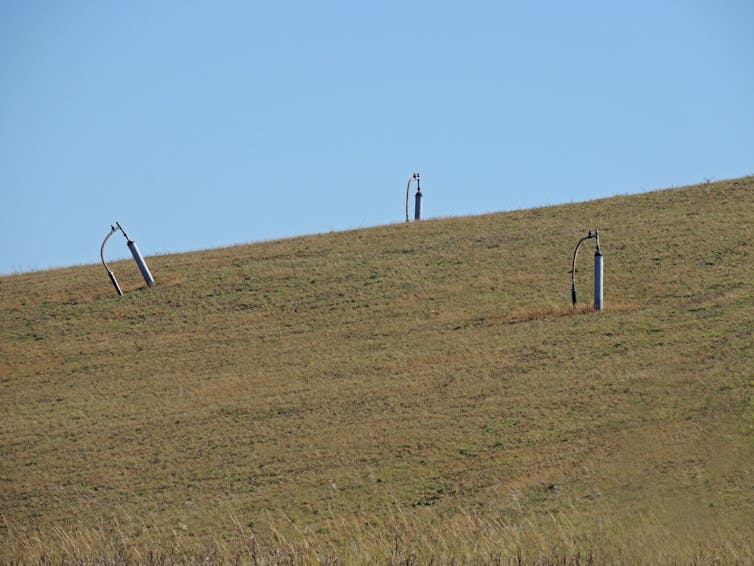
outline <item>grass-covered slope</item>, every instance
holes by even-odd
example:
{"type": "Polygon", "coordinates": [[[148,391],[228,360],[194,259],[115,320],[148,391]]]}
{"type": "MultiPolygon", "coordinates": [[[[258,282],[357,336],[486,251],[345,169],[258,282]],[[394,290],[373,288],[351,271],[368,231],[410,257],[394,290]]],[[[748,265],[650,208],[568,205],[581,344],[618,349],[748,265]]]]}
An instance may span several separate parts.
{"type": "Polygon", "coordinates": [[[316,560],[332,557],[351,562],[418,560],[576,559],[587,555],[599,561],[754,561],[750,538],[754,515],[754,414],[750,395],[754,378],[754,177],[549,208],[402,224],[147,259],[158,284],[146,290],[132,260],[112,265],[126,294],[118,298],[100,264],[0,277],[0,556],[27,561],[40,558],[138,560],[171,555],[316,560]],[[581,307],[570,309],[570,256],[579,237],[598,227],[605,259],[605,312],[590,312],[593,243],[583,245],[577,267],[581,307]]]}

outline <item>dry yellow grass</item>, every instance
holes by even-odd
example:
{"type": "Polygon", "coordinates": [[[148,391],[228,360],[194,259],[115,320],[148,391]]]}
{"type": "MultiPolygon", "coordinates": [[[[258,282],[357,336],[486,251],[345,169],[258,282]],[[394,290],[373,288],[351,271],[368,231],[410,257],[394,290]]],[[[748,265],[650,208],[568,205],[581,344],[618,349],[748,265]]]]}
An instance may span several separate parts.
{"type": "Polygon", "coordinates": [[[397,563],[451,561],[751,563],[753,556],[749,537],[754,517],[752,413],[754,177],[557,207],[380,227],[147,259],[158,286],[146,290],[132,261],[113,265],[126,296],[116,297],[100,264],[0,277],[0,555],[6,561],[189,561],[397,563]],[[572,248],[587,228],[599,228],[605,257],[605,312],[591,313],[589,245],[579,259],[579,291],[585,304],[570,308],[569,275],[572,248]]]}

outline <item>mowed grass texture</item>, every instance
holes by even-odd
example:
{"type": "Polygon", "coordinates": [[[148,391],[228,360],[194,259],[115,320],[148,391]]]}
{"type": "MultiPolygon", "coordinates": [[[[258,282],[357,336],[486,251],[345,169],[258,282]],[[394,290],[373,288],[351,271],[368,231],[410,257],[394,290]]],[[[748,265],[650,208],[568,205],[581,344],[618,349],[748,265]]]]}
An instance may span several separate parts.
{"type": "Polygon", "coordinates": [[[401,224],[183,254],[147,257],[157,285],[147,290],[132,260],[111,265],[126,295],[117,298],[101,264],[0,277],[0,561],[134,561],[417,563],[446,561],[752,563],[754,412],[751,396],[754,374],[754,177],[702,185],[547,208],[401,224]],[[605,311],[591,312],[593,240],[582,245],[578,263],[579,307],[570,308],[570,260],[579,237],[598,227],[605,259],[605,311]]]}

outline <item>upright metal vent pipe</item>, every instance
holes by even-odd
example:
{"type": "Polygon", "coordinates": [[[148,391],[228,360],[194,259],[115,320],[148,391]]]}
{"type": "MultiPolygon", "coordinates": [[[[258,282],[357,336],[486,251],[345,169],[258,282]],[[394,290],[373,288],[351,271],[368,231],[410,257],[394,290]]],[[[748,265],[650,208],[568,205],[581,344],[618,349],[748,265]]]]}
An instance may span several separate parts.
{"type": "Polygon", "coordinates": [[[602,254],[599,242],[599,234],[595,229],[596,247],[594,258],[594,306],[595,310],[602,310],[603,306],[603,254],[602,254]]]}
{"type": "Polygon", "coordinates": [[[419,173],[415,172],[409,179],[407,185],[406,193],[405,214],[405,221],[409,223],[409,202],[410,188],[412,181],[416,180],[417,184],[417,193],[415,199],[415,218],[416,220],[420,219],[421,213],[421,198],[422,196],[420,191],[419,184],[420,177],[419,173]]]}
{"type": "Polygon", "coordinates": [[[127,241],[127,245],[132,254],[147,285],[150,287],[154,285],[154,280],[145,261],[144,260],[135,242],[129,238],[125,231],[120,224],[116,222],[118,229],[120,229],[127,241]]]}
{"type": "Polygon", "coordinates": [[[571,280],[571,291],[572,305],[575,306],[577,302],[576,284],[575,280],[576,260],[579,249],[582,243],[588,239],[595,238],[596,242],[596,247],[594,261],[594,306],[595,310],[603,310],[603,255],[599,243],[599,234],[596,229],[593,233],[590,229],[587,235],[580,239],[574,251],[572,263],[571,280]]]}
{"type": "Polygon", "coordinates": [[[123,296],[123,293],[113,273],[105,261],[104,256],[104,247],[107,241],[117,229],[116,227],[111,225],[111,231],[107,234],[102,243],[101,248],[101,260],[115,289],[119,296],[123,296]]]}
{"type": "Polygon", "coordinates": [[[417,184],[417,191],[415,197],[415,211],[414,220],[421,220],[422,206],[422,196],[423,196],[421,192],[419,175],[417,172],[416,176],[417,184]]]}

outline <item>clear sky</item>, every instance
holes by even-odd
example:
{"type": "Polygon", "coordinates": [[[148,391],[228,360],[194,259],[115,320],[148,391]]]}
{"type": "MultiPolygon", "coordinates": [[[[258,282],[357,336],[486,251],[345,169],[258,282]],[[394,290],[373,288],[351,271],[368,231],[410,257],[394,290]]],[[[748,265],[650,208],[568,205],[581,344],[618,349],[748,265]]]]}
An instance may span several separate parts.
{"type": "MultiPolygon", "coordinates": [[[[754,174],[754,7],[752,0],[551,0],[516,2],[501,0],[269,1],[111,0],[0,0],[0,274],[99,261],[99,247],[111,224],[119,219],[146,256],[404,221],[406,182],[414,171],[421,172],[425,217],[455,216],[562,203],[754,174]]],[[[121,237],[108,243],[107,258],[129,257],[121,237]]]]}

